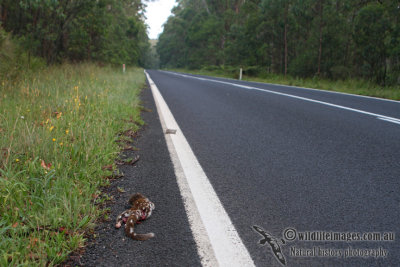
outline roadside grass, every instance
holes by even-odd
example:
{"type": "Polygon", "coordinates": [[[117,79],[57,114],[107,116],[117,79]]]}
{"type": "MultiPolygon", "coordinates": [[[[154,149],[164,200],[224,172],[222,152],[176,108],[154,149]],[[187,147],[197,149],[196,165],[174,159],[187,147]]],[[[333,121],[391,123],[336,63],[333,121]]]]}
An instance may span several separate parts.
{"type": "Polygon", "coordinates": [[[0,81],[0,250],[0,266],[37,265],[42,266],[55,265],[65,260],[70,252],[84,245],[84,232],[93,228],[93,223],[102,212],[95,205],[105,200],[99,190],[100,186],[107,184],[106,176],[111,176],[116,167],[114,161],[118,156],[121,148],[117,141],[121,133],[130,129],[136,131],[143,123],[140,118],[139,92],[144,83],[143,69],[130,69],[124,74],[119,70],[108,67],[101,68],[93,64],[86,63],[77,65],[65,65],[46,68],[40,72],[23,74],[19,78],[0,81]]]}
{"type": "MultiPolygon", "coordinates": [[[[244,74],[242,80],[249,81],[277,84],[318,89],[361,95],[396,100],[400,100],[400,85],[389,87],[384,87],[365,80],[357,79],[336,80],[332,80],[317,78],[299,78],[275,74],[267,74],[261,75],[262,77],[251,76],[244,74]]],[[[225,70],[221,69],[209,70],[205,69],[199,70],[177,69],[168,69],[172,71],[182,72],[195,74],[228,78],[238,79],[239,75],[239,70],[233,70],[230,68],[225,70]]]]}

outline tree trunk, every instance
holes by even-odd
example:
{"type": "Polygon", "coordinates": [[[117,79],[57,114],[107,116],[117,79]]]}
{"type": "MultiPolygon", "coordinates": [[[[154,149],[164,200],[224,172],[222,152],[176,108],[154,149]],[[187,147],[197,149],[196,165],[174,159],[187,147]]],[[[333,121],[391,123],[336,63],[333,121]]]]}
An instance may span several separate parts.
{"type": "MultiPolygon", "coordinates": [[[[343,65],[350,64],[352,64],[351,59],[352,58],[350,48],[352,40],[353,40],[352,35],[352,31],[349,31],[347,35],[346,47],[345,52],[346,50],[346,55],[345,53],[344,58],[343,65]]],[[[350,22],[351,29],[355,28],[354,27],[354,22],[356,15],[356,11],[355,9],[352,13],[351,19],[350,22]]]]}
{"type": "Polygon", "coordinates": [[[0,20],[4,26],[5,22],[6,24],[7,14],[7,10],[5,6],[3,5],[1,5],[0,8],[0,20]]]}
{"type": "Polygon", "coordinates": [[[206,0],[202,0],[204,6],[208,14],[210,15],[210,13],[206,0]]]}
{"type": "Polygon", "coordinates": [[[289,5],[288,1],[290,0],[287,0],[285,6],[284,21],[285,19],[284,34],[284,50],[285,48],[284,55],[284,74],[286,78],[287,72],[288,54],[287,36],[288,26],[288,21],[287,23],[288,17],[288,11],[289,5]]]}
{"type": "Polygon", "coordinates": [[[275,48],[274,45],[274,34],[272,34],[271,43],[270,41],[271,47],[270,51],[271,67],[271,72],[274,73],[276,68],[275,65],[274,48],[275,48]]]}
{"type": "Polygon", "coordinates": [[[244,4],[243,3],[246,1],[244,0],[245,1],[241,0],[236,0],[235,3],[235,13],[238,14],[239,14],[240,10],[240,6],[244,4]]]}
{"type": "Polygon", "coordinates": [[[318,64],[318,69],[317,74],[319,77],[321,72],[321,68],[322,50],[322,39],[323,21],[323,0],[320,0],[319,3],[320,7],[319,9],[320,17],[319,34],[319,47],[318,64]]]}

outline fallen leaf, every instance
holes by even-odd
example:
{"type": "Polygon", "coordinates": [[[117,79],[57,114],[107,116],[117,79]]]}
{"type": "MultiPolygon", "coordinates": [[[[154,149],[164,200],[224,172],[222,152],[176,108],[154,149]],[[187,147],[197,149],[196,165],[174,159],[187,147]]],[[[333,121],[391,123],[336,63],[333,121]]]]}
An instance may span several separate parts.
{"type": "Polygon", "coordinates": [[[177,130],[175,129],[166,129],[166,132],[164,133],[169,134],[176,134],[177,130]]]}
{"type": "Polygon", "coordinates": [[[70,231],[67,231],[69,230],[65,228],[67,227],[59,227],[58,232],[63,233],[66,235],[70,235],[70,231]]]}
{"type": "Polygon", "coordinates": [[[0,150],[1,150],[4,157],[6,157],[9,152],[9,149],[7,148],[1,148],[0,150]]]}
{"type": "Polygon", "coordinates": [[[31,238],[30,243],[32,243],[28,246],[32,247],[35,247],[38,241],[39,241],[38,238],[31,238]]]}
{"type": "Polygon", "coordinates": [[[135,148],[133,146],[129,145],[125,145],[123,149],[124,150],[135,150],[135,148]]]}
{"type": "Polygon", "coordinates": [[[126,192],[123,188],[119,187],[117,187],[117,190],[121,193],[125,193],[126,192]]]}
{"type": "Polygon", "coordinates": [[[114,171],[112,177],[116,179],[119,178],[126,176],[123,174],[125,173],[114,171]]]}
{"type": "Polygon", "coordinates": [[[16,222],[11,226],[14,228],[16,228],[17,227],[19,223],[17,222],[16,222]]]}
{"type": "Polygon", "coordinates": [[[117,160],[116,163],[118,165],[133,165],[138,161],[139,161],[140,158],[138,154],[135,158],[127,160],[117,160]]]}
{"type": "Polygon", "coordinates": [[[133,138],[137,138],[138,136],[138,132],[135,131],[131,129],[129,129],[127,130],[122,133],[122,135],[133,138]]]}
{"type": "Polygon", "coordinates": [[[148,108],[142,107],[143,106],[139,107],[140,111],[147,112],[152,112],[152,110],[148,108]]]}
{"type": "Polygon", "coordinates": [[[112,171],[113,169],[113,165],[111,164],[107,165],[106,165],[102,167],[102,170],[107,170],[112,171]]]}

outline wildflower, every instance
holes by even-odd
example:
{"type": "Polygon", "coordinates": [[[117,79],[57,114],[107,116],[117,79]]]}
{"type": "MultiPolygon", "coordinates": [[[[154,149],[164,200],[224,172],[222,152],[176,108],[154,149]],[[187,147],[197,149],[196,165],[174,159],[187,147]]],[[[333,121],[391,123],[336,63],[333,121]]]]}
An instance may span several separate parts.
{"type": "Polygon", "coordinates": [[[50,170],[50,169],[52,165],[51,163],[46,164],[44,160],[41,160],[41,167],[42,167],[46,170],[50,170]]]}
{"type": "Polygon", "coordinates": [[[52,141],[55,142],[56,140],[57,139],[53,138],[52,141]]]}
{"type": "Polygon", "coordinates": [[[24,119],[24,116],[19,117],[22,119],[24,119]]]}
{"type": "Polygon", "coordinates": [[[20,160],[18,158],[14,161],[19,162],[20,160]]]}
{"type": "Polygon", "coordinates": [[[49,129],[51,132],[54,128],[54,126],[51,126],[49,129]]]}
{"type": "Polygon", "coordinates": [[[68,129],[64,131],[66,132],[64,133],[69,134],[69,130],[68,129]]]}
{"type": "Polygon", "coordinates": [[[63,142],[60,142],[59,145],[62,146],[63,146],[63,142]]]}

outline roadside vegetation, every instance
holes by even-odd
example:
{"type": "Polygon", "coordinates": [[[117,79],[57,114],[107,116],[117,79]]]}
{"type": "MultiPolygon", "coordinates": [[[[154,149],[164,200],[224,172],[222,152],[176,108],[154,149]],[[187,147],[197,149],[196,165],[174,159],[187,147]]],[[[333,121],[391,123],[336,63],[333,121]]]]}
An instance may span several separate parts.
{"type": "Polygon", "coordinates": [[[101,209],[101,204],[110,198],[101,192],[101,187],[109,184],[109,179],[120,176],[116,167],[120,152],[143,123],[140,118],[139,92],[145,83],[143,68],[149,46],[142,12],[144,6],[141,1],[101,1],[3,1],[0,7],[0,266],[52,266],[62,263],[70,253],[84,246],[85,237],[93,228],[100,216],[107,216],[107,211],[101,209]],[[122,63],[127,65],[126,73],[122,72],[122,63]]]}
{"type": "Polygon", "coordinates": [[[129,69],[124,75],[120,68],[100,67],[93,64],[83,64],[75,65],[63,64],[21,76],[16,79],[2,80],[0,87],[0,234],[0,266],[26,264],[51,265],[62,262],[71,251],[83,245],[83,233],[96,219],[99,213],[95,205],[104,200],[104,196],[100,195],[99,186],[107,184],[105,177],[111,175],[115,166],[114,162],[121,148],[116,141],[120,138],[119,134],[130,129],[136,131],[141,124],[138,94],[144,83],[143,69],[129,69]]]}
{"type": "MultiPolygon", "coordinates": [[[[382,86],[370,81],[362,79],[340,79],[338,80],[318,78],[318,77],[309,78],[293,77],[289,75],[286,76],[277,74],[266,74],[254,76],[254,75],[246,75],[246,70],[244,69],[242,79],[246,81],[250,81],[285,85],[302,87],[332,91],[361,95],[395,100],[400,100],[400,85],[395,86],[382,86]]],[[[211,68],[209,67],[198,70],[188,69],[168,69],[170,70],[180,72],[203,75],[237,79],[239,78],[239,69],[235,68],[211,68]]]]}
{"type": "Polygon", "coordinates": [[[243,68],[245,76],[252,79],[257,76],[264,81],[355,93],[390,98],[399,99],[400,73],[400,7],[398,1],[378,0],[353,1],[349,0],[333,1],[297,0],[232,0],[222,1],[200,0],[180,1],[166,23],[157,45],[161,68],[174,68],[208,71],[237,78],[239,68],[243,68]]]}

